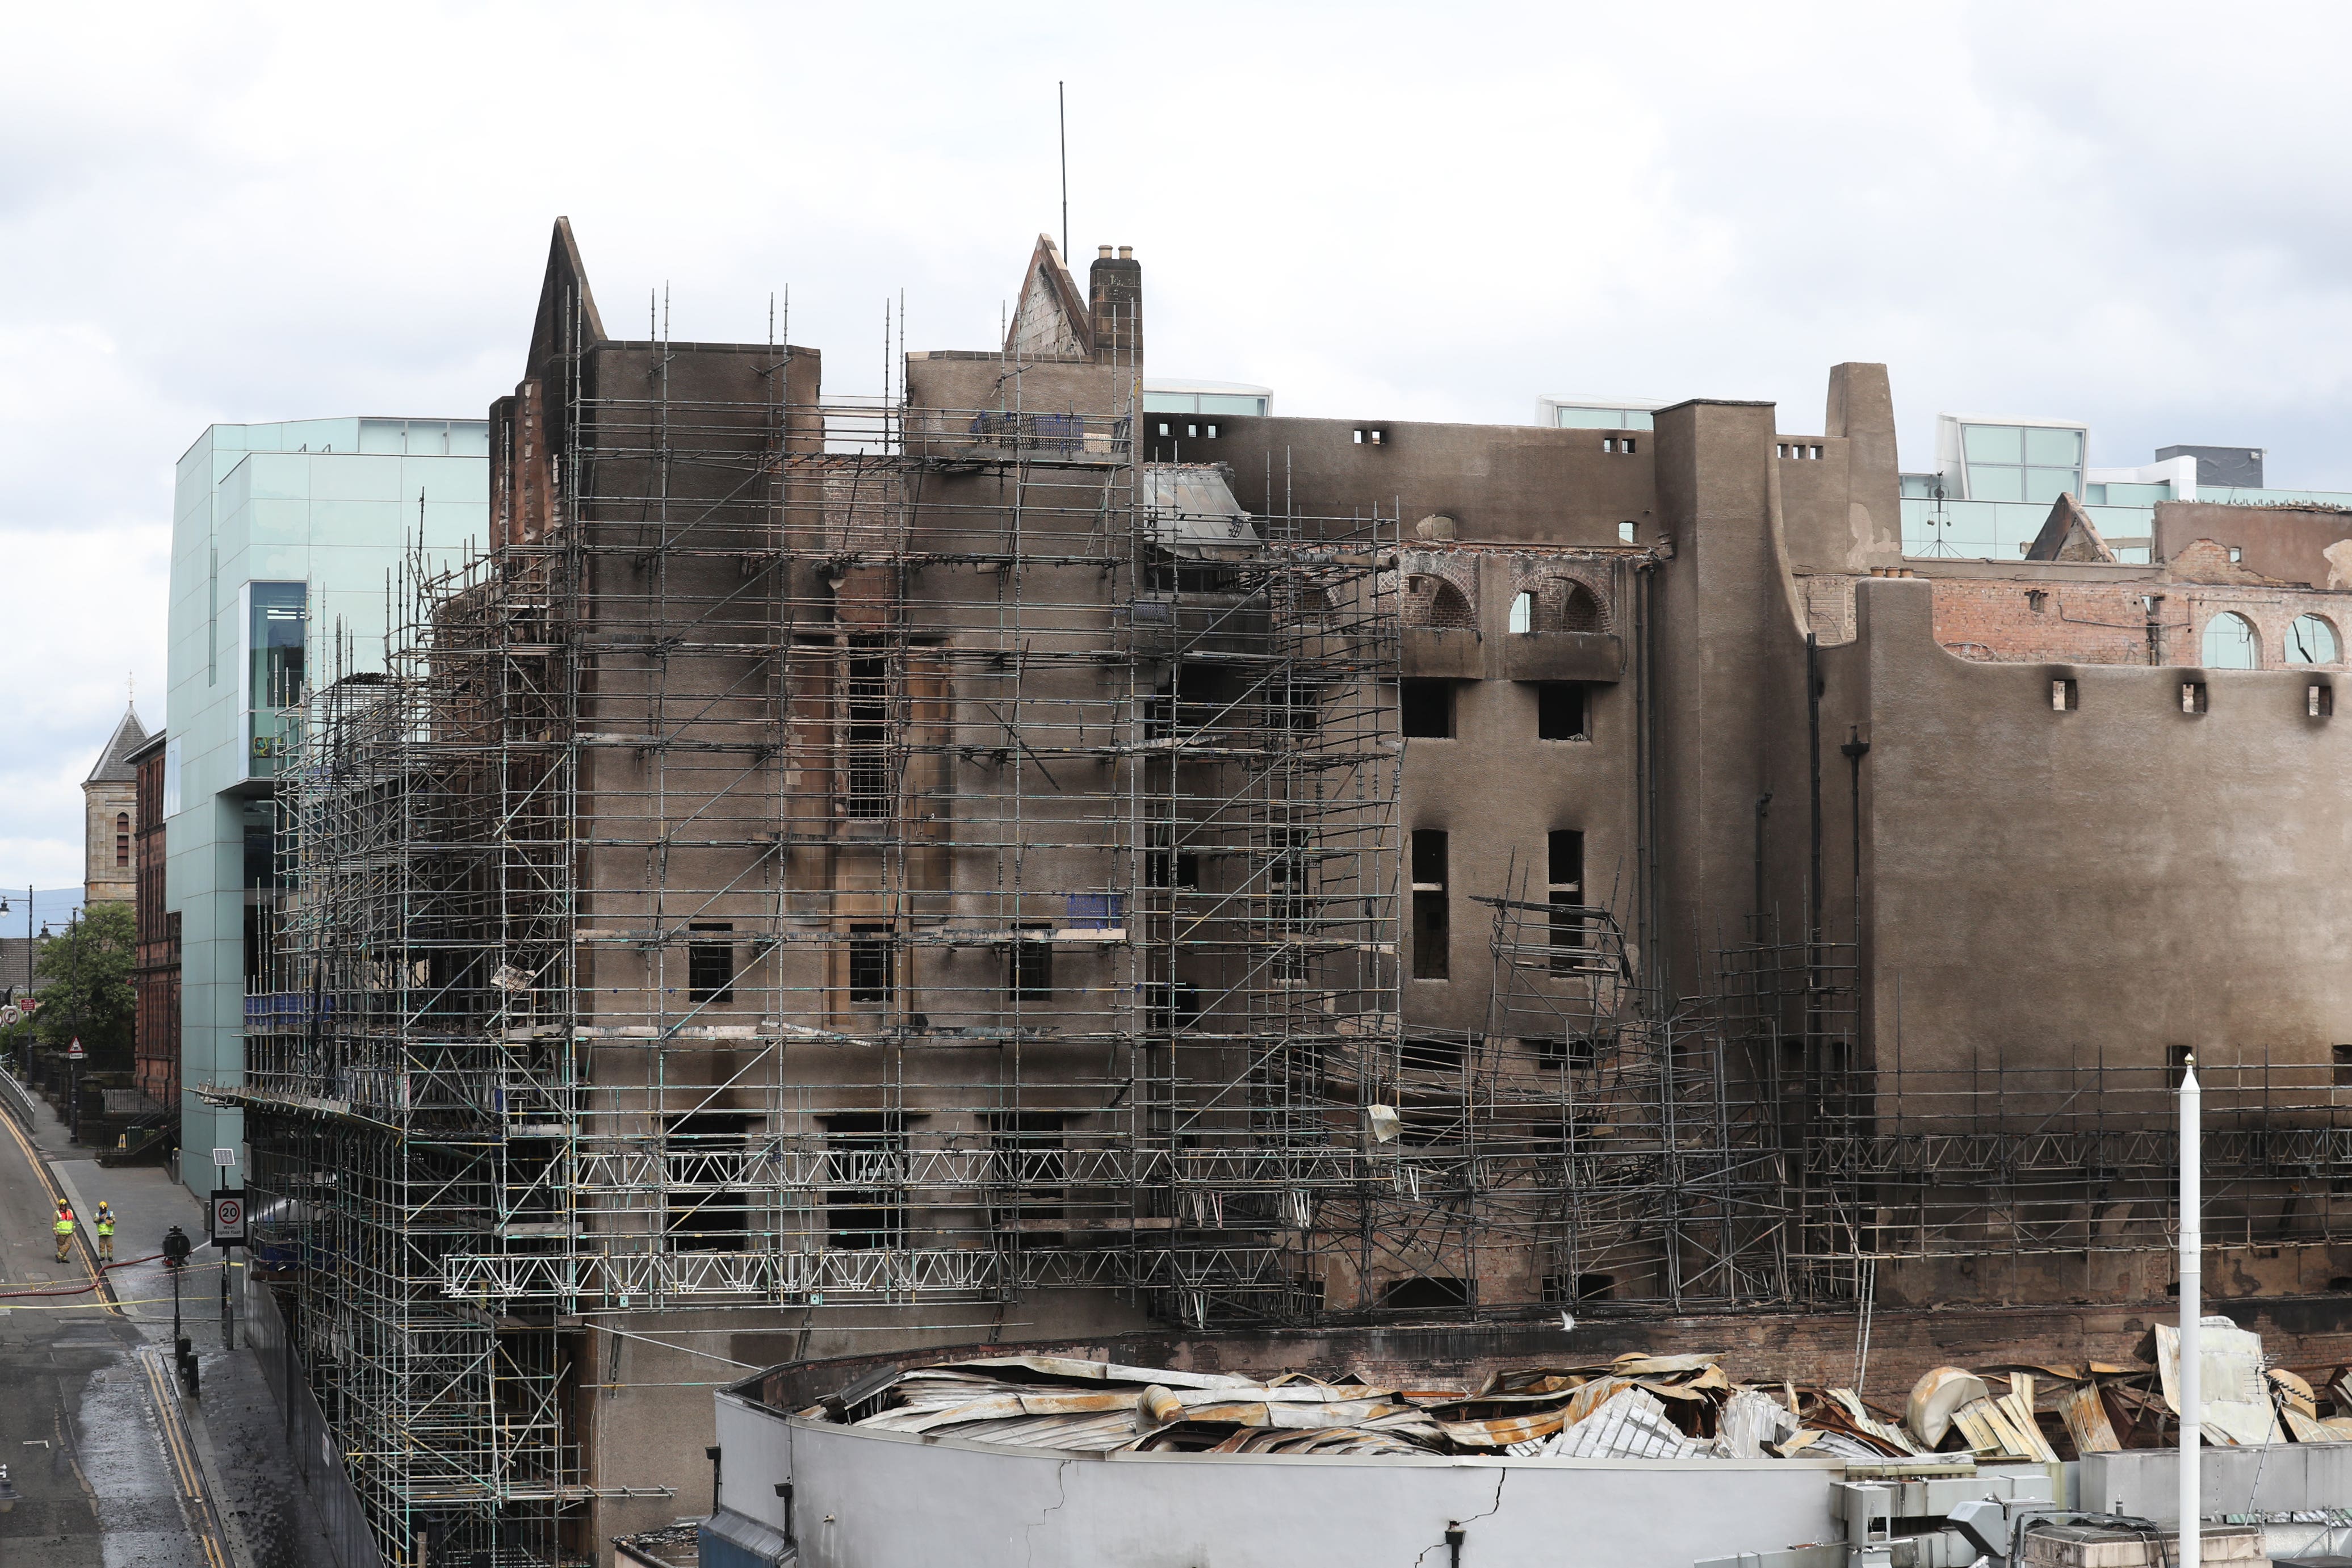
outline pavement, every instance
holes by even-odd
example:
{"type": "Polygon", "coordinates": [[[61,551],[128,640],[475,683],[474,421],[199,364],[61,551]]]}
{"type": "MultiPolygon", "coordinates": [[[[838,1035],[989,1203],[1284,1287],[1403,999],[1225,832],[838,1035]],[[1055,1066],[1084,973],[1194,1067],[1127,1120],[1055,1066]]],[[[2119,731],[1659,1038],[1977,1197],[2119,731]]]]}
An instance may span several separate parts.
{"type": "Polygon", "coordinates": [[[0,1110],[0,1455],[23,1500],[0,1516],[0,1562],[17,1568],[336,1568],[323,1529],[286,1446],[284,1420],[238,1324],[229,1348],[223,1281],[234,1291],[242,1282],[205,1240],[203,1206],[158,1167],[101,1168],[37,1096],[31,1129],[0,1110]],[[182,1323],[198,1355],[200,1396],[185,1396],[173,1370],[173,1280],[159,1258],[163,1233],[177,1224],[196,1246],[178,1282],[182,1323]],[[100,1287],[89,1219],[101,1198],[119,1215],[113,1267],[100,1287]],[[68,1264],[56,1263],[50,1225],[58,1194],[68,1197],[83,1226],[68,1264]]]}

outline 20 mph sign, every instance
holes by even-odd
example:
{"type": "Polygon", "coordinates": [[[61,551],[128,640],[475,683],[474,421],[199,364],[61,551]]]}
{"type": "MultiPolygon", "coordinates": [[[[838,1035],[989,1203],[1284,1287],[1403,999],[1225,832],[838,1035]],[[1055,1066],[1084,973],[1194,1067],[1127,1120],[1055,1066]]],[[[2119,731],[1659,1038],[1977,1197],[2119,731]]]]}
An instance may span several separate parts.
{"type": "Polygon", "coordinates": [[[247,1209],[244,1193],[216,1193],[210,1199],[211,1239],[214,1245],[224,1247],[246,1244],[247,1237],[247,1209]]]}

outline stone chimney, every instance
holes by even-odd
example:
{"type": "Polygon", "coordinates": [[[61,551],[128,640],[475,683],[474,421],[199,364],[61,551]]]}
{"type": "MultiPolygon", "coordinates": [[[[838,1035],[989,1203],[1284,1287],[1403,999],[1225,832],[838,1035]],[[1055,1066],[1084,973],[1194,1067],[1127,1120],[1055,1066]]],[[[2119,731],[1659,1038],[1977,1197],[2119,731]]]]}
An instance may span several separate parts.
{"type": "Polygon", "coordinates": [[[1140,266],[1129,247],[1118,247],[1116,258],[1110,246],[1101,246],[1090,269],[1090,298],[1095,357],[1097,363],[1139,363],[1142,354],[1140,266]]]}

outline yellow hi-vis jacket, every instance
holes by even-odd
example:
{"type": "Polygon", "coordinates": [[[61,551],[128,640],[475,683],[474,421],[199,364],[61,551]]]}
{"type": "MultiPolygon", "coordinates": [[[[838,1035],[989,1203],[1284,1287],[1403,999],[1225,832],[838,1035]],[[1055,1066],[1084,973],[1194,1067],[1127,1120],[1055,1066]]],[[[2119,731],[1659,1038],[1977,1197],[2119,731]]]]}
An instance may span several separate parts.
{"type": "Polygon", "coordinates": [[[61,1213],[54,1223],[53,1232],[59,1237],[68,1237],[74,1234],[77,1224],[69,1213],[61,1213]]]}
{"type": "Polygon", "coordinates": [[[96,1234],[101,1237],[110,1237],[115,1232],[115,1216],[110,1212],[102,1212],[96,1217],[95,1224],[96,1234]]]}

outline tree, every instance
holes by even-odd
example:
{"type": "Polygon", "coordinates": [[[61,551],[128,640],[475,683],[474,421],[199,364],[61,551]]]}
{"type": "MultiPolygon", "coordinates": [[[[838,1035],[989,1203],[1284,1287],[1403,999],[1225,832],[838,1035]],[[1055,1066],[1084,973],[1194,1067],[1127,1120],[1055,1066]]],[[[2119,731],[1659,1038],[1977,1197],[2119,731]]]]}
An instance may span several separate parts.
{"type": "Polygon", "coordinates": [[[131,907],[123,901],[91,905],[62,932],[40,942],[36,970],[39,1003],[30,1026],[43,1042],[62,1050],[77,1037],[82,1041],[91,1070],[131,1070],[134,1058],[135,992],[130,977],[135,963],[136,923],[131,907]]]}

